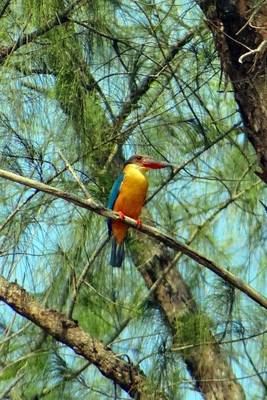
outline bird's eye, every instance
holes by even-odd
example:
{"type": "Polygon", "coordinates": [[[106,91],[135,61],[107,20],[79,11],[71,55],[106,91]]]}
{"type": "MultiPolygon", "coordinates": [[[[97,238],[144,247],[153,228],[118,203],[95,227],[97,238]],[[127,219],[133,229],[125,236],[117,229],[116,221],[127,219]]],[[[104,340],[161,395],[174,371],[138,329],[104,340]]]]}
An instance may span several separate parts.
{"type": "Polygon", "coordinates": [[[142,156],[136,156],[137,161],[138,160],[141,160],[142,158],[142,156]]]}

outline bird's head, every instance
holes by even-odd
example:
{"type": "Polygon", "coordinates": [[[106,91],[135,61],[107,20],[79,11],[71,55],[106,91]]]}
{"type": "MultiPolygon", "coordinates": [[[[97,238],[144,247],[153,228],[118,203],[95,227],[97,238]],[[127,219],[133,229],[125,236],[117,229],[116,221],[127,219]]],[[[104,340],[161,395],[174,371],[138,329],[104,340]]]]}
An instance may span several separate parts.
{"type": "Polygon", "coordinates": [[[147,171],[151,169],[159,169],[171,166],[171,164],[164,162],[157,161],[150,157],[151,156],[143,155],[134,155],[128,159],[125,164],[125,166],[128,165],[133,165],[137,167],[139,169],[143,171],[147,171]]]}

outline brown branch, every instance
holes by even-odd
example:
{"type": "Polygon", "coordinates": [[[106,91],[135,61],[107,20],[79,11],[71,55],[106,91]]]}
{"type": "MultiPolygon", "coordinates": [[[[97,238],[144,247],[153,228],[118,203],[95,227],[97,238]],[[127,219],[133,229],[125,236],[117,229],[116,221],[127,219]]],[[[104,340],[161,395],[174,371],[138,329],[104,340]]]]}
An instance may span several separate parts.
{"type": "Polygon", "coordinates": [[[137,367],[132,364],[121,359],[100,341],[92,337],[79,327],[75,321],[68,319],[62,314],[54,310],[45,308],[40,304],[20,286],[14,283],[10,283],[4,278],[0,276],[0,299],[21,315],[31,321],[57,340],[71,348],[74,352],[82,356],[90,362],[94,364],[105,377],[111,379],[134,398],[141,399],[145,383],[145,377],[142,371],[137,367]]]}
{"type": "MultiPolygon", "coordinates": [[[[249,285],[226,269],[218,265],[211,260],[169,235],[161,232],[157,229],[151,226],[143,224],[139,231],[147,234],[151,237],[163,243],[167,246],[186,255],[190,258],[212,271],[230,284],[244,293],[258,304],[267,309],[267,299],[249,285]]],[[[87,199],[83,199],[77,196],[37,181],[0,169],[0,177],[38,190],[63,199],[78,206],[92,211],[98,214],[118,221],[121,217],[116,213],[111,211],[95,201],[91,198],[87,199]]],[[[133,228],[137,229],[135,220],[125,216],[125,223],[133,228]]]]}

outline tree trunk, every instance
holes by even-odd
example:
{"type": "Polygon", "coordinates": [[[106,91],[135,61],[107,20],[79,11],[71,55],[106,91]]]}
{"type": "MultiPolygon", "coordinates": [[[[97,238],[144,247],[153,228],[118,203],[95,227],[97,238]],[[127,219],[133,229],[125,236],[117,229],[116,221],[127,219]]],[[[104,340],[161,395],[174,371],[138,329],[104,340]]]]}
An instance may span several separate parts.
{"type": "MultiPolygon", "coordinates": [[[[139,270],[143,277],[149,290],[155,285],[153,292],[154,298],[162,313],[162,315],[170,329],[173,339],[173,343],[175,347],[177,333],[180,325],[188,318],[195,318],[196,322],[200,312],[189,288],[176,268],[173,264],[173,258],[170,253],[168,254],[165,247],[149,239],[149,246],[147,245],[148,239],[146,236],[145,245],[139,244],[135,258],[136,264],[142,264],[144,259],[148,260],[139,270]]],[[[246,399],[241,385],[235,379],[234,375],[230,366],[225,357],[220,351],[219,345],[215,344],[209,344],[201,346],[192,346],[179,351],[198,389],[207,400],[237,400],[246,399]]],[[[206,338],[209,342],[216,343],[215,339],[205,324],[206,333],[206,338]]],[[[200,330],[200,326],[196,326],[196,330],[200,330]]],[[[197,332],[192,332],[193,337],[197,332]]],[[[188,331],[186,335],[188,338],[188,331]]]]}
{"type": "Polygon", "coordinates": [[[261,170],[255,173],[267,184],[267,91],[266,68],[267,42],[267,4],[261,1],[261,5],[255,6],[255,2],[247,0],[240,0],[236,1],[228,0],[201,0],[197,2],[205,14],[209,26],[213,34],[223,70],[230,79],[234,90],[236,100],[239,106],[241,115],[243,119],[248,139],[255,149],[261,170]]]}

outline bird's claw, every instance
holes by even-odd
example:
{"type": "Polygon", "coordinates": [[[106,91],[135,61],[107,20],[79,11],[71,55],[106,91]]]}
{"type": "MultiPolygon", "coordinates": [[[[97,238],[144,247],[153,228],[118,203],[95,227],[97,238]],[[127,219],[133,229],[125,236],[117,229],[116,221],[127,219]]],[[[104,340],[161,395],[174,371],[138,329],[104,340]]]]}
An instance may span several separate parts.
{"type": "MultiPolygon", "coordinates": [[[[126,220],[125,219],[125,215],[122,211],[118,211],[119,219],[122,221],[126,220]]],[[[138,218],[136,221],[136,228],[139,229],[143,226],[142,225],[141,219],[138,218]]]]}
{"type": "Polygon", "coordinates": [[[125,220],[125,215],[122,211],[118,211],[119,217],[119,218],[121,221],[125,220]]]}
{"type": "Polygon", "coordinates": [[[136,222],[136,228],[139,229],[143,226],[142,225],[141,219],[137,219],[136,222]]]}

